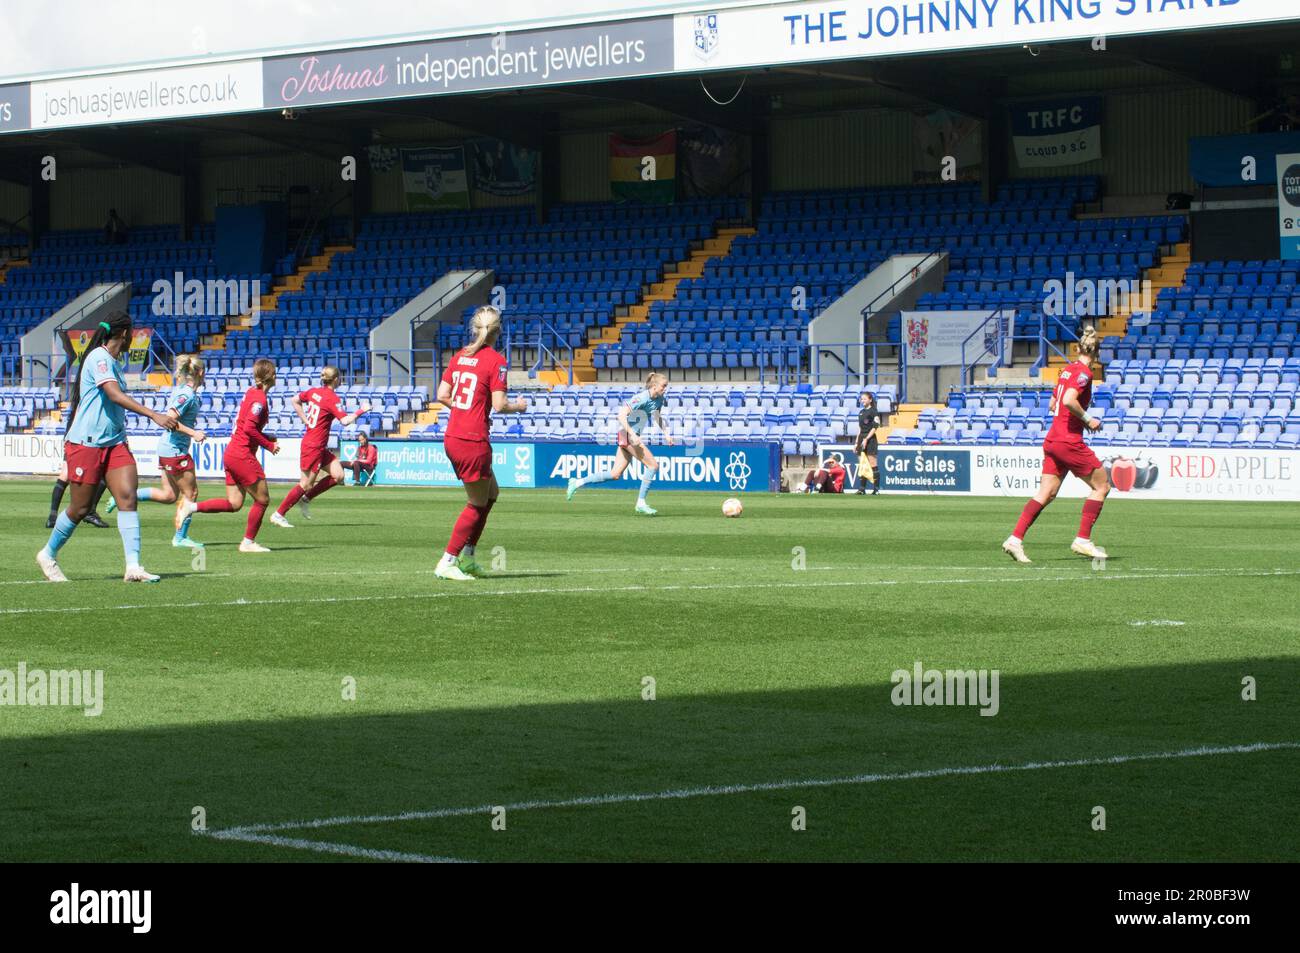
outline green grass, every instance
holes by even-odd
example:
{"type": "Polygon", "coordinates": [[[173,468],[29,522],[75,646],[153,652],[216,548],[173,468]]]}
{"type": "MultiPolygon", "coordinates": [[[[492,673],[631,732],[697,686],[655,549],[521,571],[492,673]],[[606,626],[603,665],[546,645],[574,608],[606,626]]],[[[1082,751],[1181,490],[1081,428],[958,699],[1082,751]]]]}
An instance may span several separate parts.
{"type": "Polygon", "coordinates": [[[962,767],[1096,759],[1242,744],[1300,742],[1300,584],[1295,505],[1111,501],[1095,534],[1114,556],[1103,571],[1068,553],[1080,503],[1061,499],[1041,517],[1026,543],[1034,565],[1014,566],[999,550],[1021,500],[750,496],[741,520],[722,519],[719,495],[656,493],[657,519],[635,518],[629,491],[589,490],[566,506],[562,491],[505,491],[482,543],[481,563],[505,546],[505,568],[469,587],[438,582],[430,572],[463,499],[459,492],[385,488],[333,490],[293,532],[264,526],[265,557],[236,553],[245,515],[196,517],[192,535],[209,543],[204,570],[169,545],[170,508],[144,505],[145,565],[165,576],[158,586],[123,585],[117,532],[82,527],[61,556],[72,585],[34,583],[49,484],[0,481],[0,668],[103,669],[106,707],[98,719],[69,708],[0,707],[0,857],[9,860],[346,860],[346,856],[192,834],[192,809],[203,807],[209,828],[483,807],[473,812],[277,831],[280,836],[374,850],[478,860],[1294,860],[1300,853],[1299,749],[554,807],[508,808],[505,831],[491,829],[490,805],[962,767]],[[920,660],[926,667],[999,670],[1000,713],[982,718],[974,707],[894,707],[890,673],[920,660]],[[790,829],[794,806],[807,809],[807,831],[790,829]],[[1241,700],[1243,677],[1257,680],[1258,701],[1241,700]],[[1107,830],[1090,829],[1093,807],[1106,808],[1107,830]],[[643,677],[655,678],[657,699],[642,700],[643,677]],[[344,678],[356,678],[357,699],[342,699],[344,678]],[[806,570],[791,568],[796,546],[806,552],[806,570]]]}

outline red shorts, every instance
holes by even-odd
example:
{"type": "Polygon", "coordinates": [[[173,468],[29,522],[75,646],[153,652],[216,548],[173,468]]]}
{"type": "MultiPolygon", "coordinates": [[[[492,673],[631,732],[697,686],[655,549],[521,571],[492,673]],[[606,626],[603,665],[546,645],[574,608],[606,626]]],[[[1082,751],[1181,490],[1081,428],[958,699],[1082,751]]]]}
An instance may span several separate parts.
{"type": "Polygon", "coordinates": [[[337,458],[335,454],[327,449],[323,449],[309,454],[301,454],[300,459],[300,469],[313,475],[323,469],[327,470],[337,458]]]}
{"type": "Polygon", "coordinates": [[[164,472],[173,473],[182,473],[194,469],[194,463],[191,455],[185,454],[180,456],[168,457],[160,457],[158,462],[160,467],[164,472]]]}
{"type": "Polygon", "coordinates": [[[127,444],[123,442],[109,447],[94,447],[72,443],[65,443],[64,449],[68,470],[68,482],[82,484],[97,484],[107,472],[122,467],[135,465],[135,460],[127,444]]]}
{"type": "Polygon", "coordinates": [[[224,461],[226,484],[230,486],[249,487],[265,479],[265,473],[260,463],[254,457],[242,455],[233,455],[228,452],[225,456],[224,461]]]}
{"type": "Polygon", "coordinates": [[[1060,477],[1070,472],[1080,479],[1086,479],[1095,470],[1101,468],[1101,463],[1093,451],[1082,441],[1072,441],[1048,440],[1043,443],[1044,456],[1043,473],[1060,477]]]}
{"type": "Polygon", "coordinates": [[[464,440],[454,437],[445,437],[444,442],[444,450],[455,471],[457,478],[466,483],[475,482],[493,477],[491,445],[486,442],[464,440]]]}

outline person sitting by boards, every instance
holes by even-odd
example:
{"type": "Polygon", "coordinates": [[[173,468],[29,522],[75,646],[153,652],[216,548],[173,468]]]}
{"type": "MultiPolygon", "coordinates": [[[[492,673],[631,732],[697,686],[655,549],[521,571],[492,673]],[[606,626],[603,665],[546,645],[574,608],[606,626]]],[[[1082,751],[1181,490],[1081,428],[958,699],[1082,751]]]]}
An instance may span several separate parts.
{"type": "Polygon", "coordinates": [[[807,493],[842,493],[847,473],[841,462],[835,458],[830,458],[823,463],[821,468],[811,470],[805,483],[807,493]]]}
{"type": "Polygon", "coordinates": [[[374,475],[377,463],[377,448],[371,444],[365,432],[358,435],[358,444],[356,458],[351,461],[342,462],[343,469],[352,471],[356,485],[374,486],[375,480],[374,475]]]}

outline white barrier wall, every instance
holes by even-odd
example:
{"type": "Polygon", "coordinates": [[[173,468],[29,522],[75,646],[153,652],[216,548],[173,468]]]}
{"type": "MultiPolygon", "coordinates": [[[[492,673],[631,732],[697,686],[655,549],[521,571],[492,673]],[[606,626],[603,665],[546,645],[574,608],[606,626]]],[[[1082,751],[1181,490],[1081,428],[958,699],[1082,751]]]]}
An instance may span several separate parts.
{"type": "MultiPolygon", "coordinates": [[[[0,434],[0,473],[55,477],[59,471],[63,458],[63,439],[61,435],[0,434]]],[[[301,440],[297,438],[279,439],[281,451],[277,456],[261,451],[261,461],[269,480],[296,480],[300,479],[299,454],[301,440]]],[[[211,438],[202,444],[193,444],[191,454],[195,460],[195,472],[200,479],[224,478],[222,460],[229,438],[211,438]]],[[[156,437],[135,440],[130,446],[142,478],[156,478],[160,476],[155,449],[156,437]]]]}

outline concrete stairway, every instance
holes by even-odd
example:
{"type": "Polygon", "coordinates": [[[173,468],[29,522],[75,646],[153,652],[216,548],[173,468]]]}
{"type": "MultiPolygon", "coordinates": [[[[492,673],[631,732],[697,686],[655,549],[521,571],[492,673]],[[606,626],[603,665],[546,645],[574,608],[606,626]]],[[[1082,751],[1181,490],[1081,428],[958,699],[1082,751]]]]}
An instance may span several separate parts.
{"type": "MultiPolygon", "coordinates": [[[[575,350],[573,365],[573,383],[588,383],[596,381],[597,375],[592,358],[595,347],[620,342],[623,331],[630,325],[647,321],[652,303],[675,300],[680,282],[685,279],[701,277],[707,262],[713,258],[725,258],[730,252],[731,244],[738,235],[754,235],[757,230],[750,228],[722,228],[716,236],[703,241],[701,248],[692,250],[688,259],[677,263],[671,270],[666,272],[662,281],[653,283],[640,302],[627,307],[626,314],[617,316],[612,324],[590,332],[587,346],[575,350]]],[[[568,367],[558,367],[553,371],[539,372],[537,380],[551,385],[569,383],[568,367]]]]}
{"type": "MultiPolygon", "coordinates": [[[[284,276],[281,283],[274,286],[271,293],[262,295],[259,302],[259,311],[263,313],[277,310],[279,300],[282,295],[301,292],[310,274],[328,272],[334,255],[353,250],[353,246],[325,246],[321,255],[311,257],[307,263],[300,265],[293,275],[284,276]]],[[[228,334],[246,331],[254,326],[253,314],[248,314],[228,317],[224,333],[204,336],[201,340],[200,351],[224,350],[228,334]]]]}

